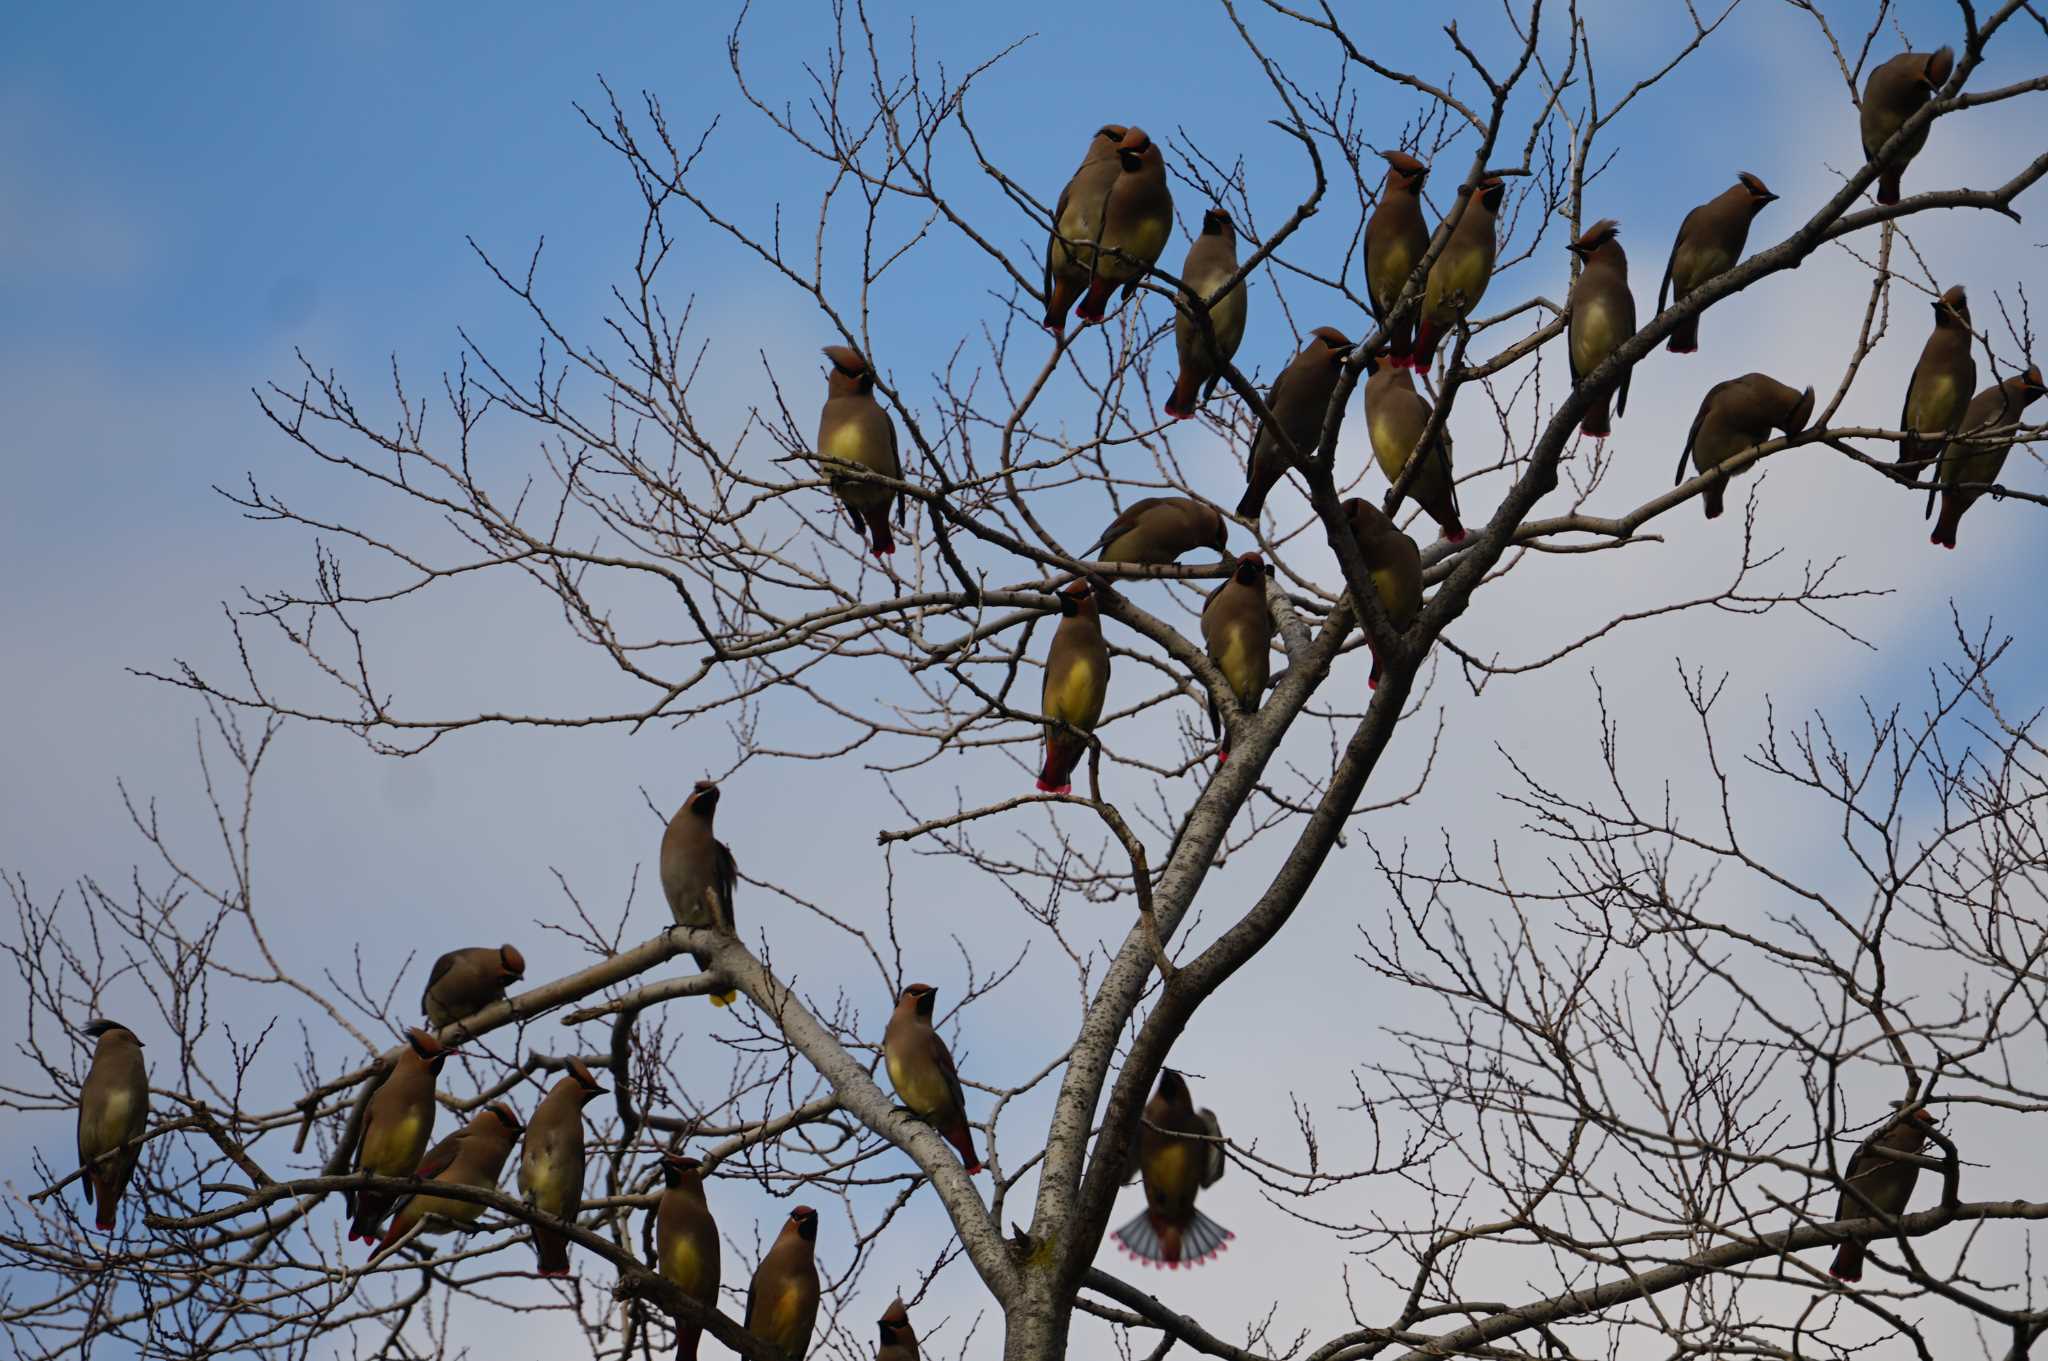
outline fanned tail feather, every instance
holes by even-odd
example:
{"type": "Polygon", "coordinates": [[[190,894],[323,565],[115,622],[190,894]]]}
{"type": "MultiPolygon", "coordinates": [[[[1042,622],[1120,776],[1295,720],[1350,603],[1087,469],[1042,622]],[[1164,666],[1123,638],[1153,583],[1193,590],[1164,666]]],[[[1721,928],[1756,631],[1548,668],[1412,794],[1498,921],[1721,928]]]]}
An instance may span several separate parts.
{"type": "Polygon", "coordinates": [[[944,1136],[960,1154],[965,1171],[970,1175],[978,1174],[984,1170],[973,1145],[971,1130],[964,1120],[945,1132],[944,1136]]]}
{"type": "Polygon", "coordinates": [[[1218,1255],[1235,1235],[1199,1210],[1193,1210],[1188,1224],[1178,1227],[1159,1223],[1149,1210],[1139,1214],[1116,1231],[1115,1236],[1122,1249],[1136,1260],[1170,1269],[1196,1266],[1218,1255]]]}

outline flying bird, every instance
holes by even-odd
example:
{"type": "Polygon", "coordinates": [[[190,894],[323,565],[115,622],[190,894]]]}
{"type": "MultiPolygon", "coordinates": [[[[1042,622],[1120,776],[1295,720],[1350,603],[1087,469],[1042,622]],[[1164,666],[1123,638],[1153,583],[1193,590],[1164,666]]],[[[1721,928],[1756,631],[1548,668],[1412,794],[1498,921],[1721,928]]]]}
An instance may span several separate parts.
{"type": "MultiPolygon", "coordinates": [[[[435,1036],[419,1028],[407,1031],[407,1042],[367,1102],[353,1161],[354,1171],[384,1177],[407,1177],[417,1172],[431,1137],[436,1110],[434,1098],[436,1079],[451,1049],[442,1045],[435,1036]]],[[[352,1216],[350,1240],[377,1243],[384,1220],[397,1198],[389,1193],[361,1190],[344,1193],[345,1204],[352,1216]]]]}
{"type": "Polygon", "coordinates": [[[430,1025],[437,1031],[476,1014],[506,996],[508,988],[522,979],[526,968],[522,953],[510,943],[497,947],[471,947],[447,952],[435,960],[420,1005],[430,1025]]]}
{"type": "MultiPolygon", "coordinates": [[[[701,1162],[696,1158],[669,1153],[661,1159],[664,1186],[655,1211],[657,1271],[707,1310],[717,1308],[721,1266],[720,1235],[705,1198],[701,1162]]],[[[696,1361],[702,1328],[677,1319],[679,1361],[696,1361]]]]}
{"type": "MultiPolygon", "coordinates": [[[[1375,457],[1391,485],[1398,480],[1428,428],[1434,411],[1428,401],[1418,392],[1408,371],[1376,356],[1368,360],[1368,377],[1363,389],[1367,426],[1375,457]]],[[[1408,495],[1436,521],[1447,542],[1460,543],[1468,536],[1459,516],[1449,434],[1445,428],[1421,455],[1422,465],[1408,485],[1408,495]]]]}
{"type": "Polygon", "coordinates": [[[1154,498],[1139,499],[1124,509],[1079,557],[1103,562],[1161,565],[1173,563],[1184,553],[1205,546],[1225,552],[1228,530],[1224,517],[1214,506],[1188,497],[1154,498]]]}
{"type": "Polygon", "coordinates": [[[918,982],[904,988],[884,1032],[883,1055],[891,1086],[912,1114],[934,1128],[958,1151],[969,1175],[982,1171],[966,1116],[964,1094],[950,1050],[933,1025],[936,988],[918,982]]]}
{"type": "Polygon", "coordinates": [[[1439,340],[1472,314],[1488,287],[1495,265],[1497,216],[1505,191],[1505,181],[1497,176],[1487,176],[1474,185],[1460,186],[1459,197],[1469,202],[1429,272],[1414,348],[1407,358],[1408,366],[1424,372],[1431,367],[1439,340]]]}
{"type": "MultiPolygon", "coordinates": [[[[1375,505],[1363,498],[1350,498],[1341,503],[1373,584],[1395,630],[1404,632],[1413,625],[1422,604],[1422,571],[1419,547],[1375,505]]],[[[1375,647],[1368,687],[1376,689],[1382,674],[1382,663],[1375,647]]]]}
{"type": "Polygon", "coordinates": [[[523,1126],[510,1107],[502,1103],[492,1103],[476,1113],[465,1127],[435,1146],[416,1170],[417,1177],[429,1184],[429,1189],[402,1198],[374,1257],[380,1257],[394,1250],[417,1229],[428,1233],[444,1226],[465,1228],[481,1219],[484,1207],[479,1202],[436,1195],[431,1188],[436,1185],[494,1189],[523,1126]]]}
{"type": "MultiPolygon", "coordinates": [[[[832,366],[828,374],[828,395],[822,410],[818,438],[818,453],[824,458],[854,465],[876,474],[900,480],[902,476],[894,422],[874,396],[875,373],[861,352],[841,344],[822,350],[832,366]]],[[[886,485],[834,473],[828,465],[826,475],[831,488],[844,507],[856,532],[861,534],[878,558],[893,554],[895,548],[889,521],[898,499],[898,491],[886,485]]]]}
{"type": "MultiPolygon", "coordinates": [[[[2011,448],[2009,437],[1996,439],[1985,448],[1963,442],[1951,442],[1945,451],[1939,466],[1941,512],[1930,541],[1952,550],[1956,545],[1956,531],[1962,517],[1983,493],[1982,487],[1996,482],[2011,448]]],[[[1966,410],[1958,436],[2017,425],[2027,407],[2048,391],[2039,365],[2032,365],[2024,372],[1977,393],[1966,410]]],[[[1930,490],[1928,509],[1932,512],[1936,493],[1930,490]]]]}
{"type": "MultiPolygon", "coordinates": [[[[1307,343],[1274,381],[1266,403],[1280,429],[1293,445],[1295,457],[1310,458],[1318,446],[1328,408],[1352,342],[1332,326],[1316,327],[1307,343]]],[[[1271,423],[1262,423],[1253,445],[1247,469],[1247,490],[1237,506],[1237,515],[1256,521],[1270,492],[1286,472],[1291,458],[1271,423]]]]}
{"type": "MultiPolygon", "coordinates": [[[[583,1111],[586,1102],[606,1092],[580,1058],[571,1057],[565,1073],[542,1100],[525,1132],[517,1182],[528,1206],[567,1222],[574,1222],[581,1208],[586,1159],[583,1111]]],[[[535,1226],[531,1232],[540,1276],[556,1277],[569,1275],[569,1240],[558,1231],[535,1226]]]]}
{"type": "MultiPolygon", "coordinates": [[[[1860,126],[1863,150],[1867,161],[1877,161],[1880,149],[1948,81],[1954,67],[1953,49],[1945,46],[1932,53],[1903,52],[1874,68],[1866,84],[1860,109],[1860,126]]],[[[1876,201],[1883,206],[1899,202],[1901,174],[1908,163],[1924,148],[1932,123],[1924,125],[1881,164],[1876,201]]]]}
{"type": "MultiPolygon", "coordinates": [[[[1659,291],[1658,312],[1664,311],[1668,298],[1681,303],[1701,284],[1735,266],[1740,260],[1752,221],[1762,208],[1777,198],[1754,173],[1740,171],[1735,185],[1690,211],[1680,225],[1659,291]]],[[[1667,348],[1674,353],[1696,352],[1700,315],[1696,313],[1672,327],[1667,348]]]]}
{"type": "Polygon", "coordinates": [[[1902,410],[1901,427],[1908,437],[1901,441],[1894,477],[1903,482],[1914,482],[1922,471],[1933,473],[1937,459],[1962,422],[1977,382],[1970,314],[1965,289],[1958,284],[1948,289],[1932,304],[1936,321],[1910,379],[1902,410]]]}
{"type": "MultiPolygon", "coordinates": [[[[1837,1220],[1900,1215],[1905,1211],[1920,1170],[1915,1163],[1890,1159],[1875,1150],[1882,1148],[1918,1155],[1928,1142],[1927,1130],[1933,1127],[1933,1117],[1925,1107],[1915,1106],[1902,1111],[1862,1145],[1852,1157],[1836,1211],[1837,1220]]],[[[1861,1280],[1866,1252],[1865,1240],[1848,1240],[1839,1245],[1829,1273],[1842,1281],[1855,1282],[1861,1280]]]]}
{"type": "MultiPolygon", "coordinates": [[[[1791,436],[1804,429],[1813,411],[1816,395],[1811,385],[1802,392],[1761,373],[1751,373],[1717,384],[1707,392],[1692,424],[1678,464],[1674,484],[1685,480],[1687,460],[1702,474],[1769,439],[1773,427],[1791,436]]],[[[1706,518],[1710,520],[1723,514],[1726,480],[1709,485],[1701,495],[1706,518]]]]}
{"type": "Polygon", "coordinates": [[[1210,299],[1238,271],[1235,229],[1227,213],[1216,207],[1204,213],[1203,229],[1190,248],[1180,276],[1186,286],[1179,295],[1175,321],[1175,340],[1180,372],[1165,405],[1166,414],[1180,420],[1192,416],[1201,400],[1214,394],[1226,364],[1234,357],[1245,331],[1249,306],[1244,282],[1240,281],[1209,308],[1208,321],[1215,337],[1212,345],[1197,316],[1194,301],[1210,299]]]}
{"type": "Polygon", "coordinates": [[[795,1206],[752,1278],[746,1302],[745,1328],[754,1338],[782,1350],[793,1361],[802,1361],[810,1345],[820,1297],[820,1283],[814,1257],[819,1216],[812,1207],[795,1206]]]}
{"type": "Polygon", "coordinates": [[[1057,593],[1061,617],[1047,654],[1042,690],[1042,714],[1057,723],[1047,729],[1043,767],[1036,786],[1040,791],[1060,794],[1071,793],[1071,775],[1089,748],[1084,736],[1098,724],[1106,697],[1111,661],[1102,633],[1098,605],[1091,585],[1078,579],[1057,593]]]}
{"type": "Polygon", "coordinates": [[[80,1033],[94,1040],[94,1053],[78,1098],[77,1131],[81,1192],[86,1204],[96,1206],[96,1230],[109,1233],[116,1227],[116,1211],[137,1167],[141,1148],[127,1146],[146,1132],[149,1110],[148,1085],[141,1040],[126,1026],[108,1019],[98,1019],[85,1026],[80,1033]]]}
{"type": "MultiPolygon", "coordinates": [[[[1421,194],[1431,167],[1405,152],[1394,150],[1379,153],[1389,166],[1376,205],[1365,232],[1365,269],[1369,302],[1375,321],[1385,328],[1410,277],[1426,252],[1431,235],[1424,218],[1421,194]]],[[[1386,337],[1396,364],[1404,366],[1412,350],[1414,309],[1400,334],[1386,337]]]]}
{"type": "MultiPolygon", "coordinates": [[[[1618,222],[1605,218],[1586,229],[1568,249],[1582,260],[1582,268],[1569,296],[1568,354],[1572,379],[1575,386],[1635,335],[1635,306],[1627,279],[1627,258],[1618,239],[1618,222]]],[[[1626,369],[1596,389],[1582,419],[1581,433],[1602,439],[1610,433],[1609,404],[1614,403],[1615,414],[1625,414],[1631,370],[1626,369]]]]}
{"type": "MultiPolygon", "coordinates": [[[[1257,711],[1269,678],[1271,649],[1275,629],[1266,595],[1266,581],[1270,570],[1259,553],[1241,555],[1230,577],[1210,596],[1200,620],[1207,655],[1226,679],[1240,711],[1248,717],[1257,711]]],[[[1208,706],[1213,732],[1223,733],[1220,710],[1213,696],[1208,706]]],[[[1227,736],[1218,751],[1218,761],[1228,760],[1227,736]]]]}
{"type": "MultiPolygon", "coordinates": [[[[663,891],[675,922],[682,927],[736,931],[734,902],[738,877],[735,858],[727,845],[713,836],[713,822],[720,795],[719,787],[711,781],[699,781],[667,826],[660,845],[659,870],[663,891]]],[[[715,1007],[729,1006],[737,995],[735,989],[709,995],[715,1007]]],[[[700,971],[709,972],[713,966],[709,956],[693,950],[692,955],[700,971]]]]}
{"type": "Polygon", "coordinates": [[[1212,1109],[1196,1110],[1183,1075],[1163,1068],[1157,1090],[1146,1104],[1141,1122],[1133,1133],[1126,1182],[1142,1178],[1147,1208],[1115,1232],[1119,1244],[1136,1260],[1170,1268],[1197,1265],[1219,1254],[1234,1235],[1196,1208],[1197,1194],[1221,1179],[1227,1165],[1219,1123],[1212,1109]]]}

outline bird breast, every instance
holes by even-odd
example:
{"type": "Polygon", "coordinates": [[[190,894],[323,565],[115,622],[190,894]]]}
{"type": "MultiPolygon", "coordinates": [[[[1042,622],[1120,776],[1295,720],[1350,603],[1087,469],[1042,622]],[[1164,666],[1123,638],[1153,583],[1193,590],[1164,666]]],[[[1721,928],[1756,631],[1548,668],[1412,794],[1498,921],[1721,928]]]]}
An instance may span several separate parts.
{"type": "Polygon", "coordinates": [[[1100,716],[1101,700],[1096,665],[1093,660],[1084,657],[1072,659],[1063,676],[1049,678],[1045,695],[1045,715],[1078,726],[1089,726],[1100,716]]]}

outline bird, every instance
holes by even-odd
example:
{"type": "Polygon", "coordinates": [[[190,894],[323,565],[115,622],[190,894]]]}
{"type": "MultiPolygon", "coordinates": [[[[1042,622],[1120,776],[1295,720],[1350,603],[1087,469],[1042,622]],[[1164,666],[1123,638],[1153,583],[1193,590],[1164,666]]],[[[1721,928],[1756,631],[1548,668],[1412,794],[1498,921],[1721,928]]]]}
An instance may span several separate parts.
{"type": "MultiPolygon", "coordinates": [[[[1733,267],[1741,258],[1752,221],[1765,205],[1778,199],[1755,174],[1740,171],[1735,185],[1690,211],[1681,223],[1659,290],[1658,311],[1663,312],[1669,297],[1681,303],[1701,284],[1733,267]]],[[[1696,313],[1673,326],[1666,348],[1674,354],[1696,352],[1700,316],[1696,313]]]]}
{"type": "MultiPolygon", "coordinates": [[[[1636,329],[1635,305],[1627,279],[1627,258],[1618,239],[1619,224],[1613,219],[1602,219],[1588,228],[1567,248],[1581,259],[1582,269],[1569,294],[1568,358],[1572,380],[1575,386],[1632,337],[1636,329]]],[[[1582,419],[1581,433],[1600,439],[1610,434],[1609,400],[1613,401],[1615,414],[1625,414],[1631,371],[1626,368],[1595,391],[1582,419]]]]}
{"type": "Polygon", "coordinates": [[[1195,1266],[1219,1254],[1235,1235],[1196,1208],[1197,1194],[1223,1177],[1226,1161],[1219,1122],[1211,1109],[1196,1110],[1184,1077],[1173,1069],[1162,1069],[1157,1089],[1144,1108],[1142,1120],[1133,1133],[1128,1157],[1126,1183],[1142,1178],[1147,1208],[1116,1231],[1117,1242],[1136,1260],[1173,1269],[1195,1266]]]}
{"type": "MultiPolygon", "coordinates": [[[[1691,426],[1677,467],[1674,485],[1685,480],[1688,460],[1702,474],[1768,439],[1773,427],[1790,436],[1804,429],[1815,405],[1815,393],[1811,385],[1802,392],[1761,373],[1752,372],[1714,385],[1706,394],[1691,426]]],[[[1726,480],[1709,484],[1701,495],[1706,518],[1710,520],[1723,514],[1726,480]]]]}
{"type": "MultiPolygon", "coordinates": [[[[1365,565],[1394,630],[1404,632],[1413,625],[1422,603],[1422,572],[1419,547],[1372,502],[1356,497],[1345,500],[1342,504],[1365,565]]],[[[1375,648],[1368,686],[1376,690],[1382,674],[1382,665],[1375,648]]]]}
{"type": "MultiPolygon", "coordinates": [[[[713,836],[713,822],[721,792],[714,782],[700,780],[665,828],[658,857],[662,889],[676,924],[688,928],[708,928],[733,933],[736,929],[734,905],[738,877],[735,858],[727,845],[713,836]]],[[[737,998],[735,989],[709,994],[714,1007],[728,1006],[737,998]]],[[[691,954],[700,971],[709,972],[713,968],[710,956],[694,950],[691,954]]]]}
{"type": "Polygon", "coordinates": [[[1414,346],[1406,358],[1407,366],[1423,372],[1430,369],[1438,342],[1475,310],[1488,287],[1495,263],[1497,214],[1505,192],[1505,181],[1497,176],[1486,176],[1473,185],[1460,186],[1459,197],[1467,200],[1465,209],[1429,272],[1414,346]]]}
{"type": "Polygon", "coordinates": [[[903,989],[885,1030],[882,1053],[893,1090],[911,1113],[941,1134],[959,1153],[966,1171],[972,1176],[984,1170],[973,1145],[972,1133],[966,1117],[964,1094],[950,1050],[932,1023],[937,989],[926,983],[914,983],[903,989]]]}
{"type": "Polygon", "coordinates": [[[892,1301],[878,1323],[880,1337],[876,1361],[920,1361],[917,1339],[908,1319],[907,1308],[899,1296],[892,1301]]]}
{"type": "MultiPolygon", "coordinates": [[[[720,1236],[705,1196],[701,1161],[696,1158],[669,1152],[660,1161],[664,1184],[655,1212],[656,1265],[658,1273],[708,1310],[717,1307],[721,1259],[720,1236]]],[[[678,1361],[695,1361],[702,1329],[678,1319],[678,1361]]]]}
{"type": "MultiPolygon", "coordinates": [[[[368,1100],[354,1157],[354,1171],[384,1177],[407,1177],[417,1172],[431,1137],[435,1116],[434,1090],[437,1077],[451,1048],[443,1046],[434,1035],[417,1028],[407,1031],[407,1043],[368,1100]]],[[[350,1240],[377,1243],[382,1223],[398,1197],[386,1192],[360,1190],[343,1194],[352,1217],[350,1240]]]]}
{"type": "Polygon", "coordinates": [[[745,1328],[754,1338],[782,1350],[793,1361],[802,1361],[810,1345],[820,1297],[820,1284],[814,1256],[818,1217],[813,1208],[801,1205],[794,1208],[751,1279],[745,1309],[745,1328]]]}
{"type": "Polygon", "coordinates": [[[1933,304],[1935,323],[1911,377],[1902,409],[1901,428],[1904,433],[1893,475],[1902,482],[1913,483],[1922,471],[1935,472],[1935,461],[1961,423],[1977,383],[1970,315],[1964,286],[1949,287],[1933,304]]]}
{"type": "Polygon", "coordinates": [[[1172,200],[1161,150],[1140,127],[1130,126],[1114,147],[1116,173],[1103,189],[1097,187],[1104,169],[1085,162],[1055,213],[1059,228],[1049,246],[1047,329],[1062,332],[1067,308],[1080,296],[1076,312],[1085,323],[1103,320],[1109,294],[1121,284],[1127,298],[1162,253],[1172,227],[1172,200]],[[1091,220],[1096,209],[1087,205],[1090,195],[1098,195],[1100,219],[1091,220]],[[1099,232],[1091,236],[1086,231],[1099,220],[1099,232]]]}
{"type": "Polygon", "coordinates": [[[524,978],[525,964],[521,951],[509,943],[498,947],[472,947],[446,952],[435,961],[420,1003],[429,1024],[438,1031],[471,1016],[505,997],[508,987],[524,978]]]}
{"type": "MultiPolygon", "coordinates": [[[[1865,86],[1860,111],[1860,127],[1863,150],[1867,161],[1877,161],[1880,148],[1947,82],[1953,70],[1954,56],[1952,48],[1945,46],[1932,53],[1903,52],[1874,68],[1865,86]]],[[[1881,164],[1876,201],[1883,206],[1899,202],[1901,173],[1907,164],[1924,148],[1931,124],[1924,124],[1881,164]]]]}
{"type": "Polygon", "coordinates": [[[1088,286],[1088,267],[1076,254],[1081,244],[1099,240],[1105,204],[1122,170],[1117,152],[1129,129],[1123,124],[1105,124],[1092,135],[1083,160],[1059,196],[1053,214],[1053,231],[1049,236],[1043,280],[1047,308],[1043,325],[1057,336],[1063,331],[1067,313],[1088,286]]]}
{"type": "MultiPolygon", "coordinates": [[[[483,1107],[464,1127],[432,1148],[414,1173],[421,1180],[433,1185],[494,1189],[523,1126],[509,1106],[495,1102],[483,1107]]],[[[379,1257],[395,1249],[416,1230],[430,1232],[443,1227],[468,1227],[481,1218],[484,1207],[480,1202],[449,1198],[426,1189],[402,1198],[375,1254],[379,1257]]]]}
{"type": "MultiPolygon", "coordinates": [[[[1259,553],[1253,552],[1240,556],[1230,577],[1209,598],[1201,617],[1201,629],[1208,657],[1224,675],[1241,713],[1249,716],[1257,711],[1269,678],[1271,646],[1275,630],[1266,595],[1266,583],[1270,570],[1259,553]]],[[[1219,707],[1212,696],[1208,706],[1213,732],[1223,733],[1219,707]]],[[[1218,761],[1228,760],[1227,736],[1219,748],[1218,761]]]]}
{"type": "MultiPolygon", "coordinates": [[[[1376,459],[1391,484],[1397,482],[1428,427],[1433,414],[1431,405],[1415,388],[1410,372],[1376,355],[1368,360],[1368,376],[1363,390],[1368,433],[1376,459]]],[[[1436,521],[1447,542],[1460,543],[1468,536],[1459,516],[1448,429],[1443,429],[1422,456],[1423,464],[1409,484],[1407,493],[1436,521]]]]}
{"type": "Polygon", "coordinates": [[[1188,497],[1150,497],[1135,502],[1125,508],[1080,556],[1104,562],[1161,565],[1173,563],[1183,554],[1206,545],[1225,552],[1228,532],[1227,521],[1213,505],[1188,497]]]}
{"type": "Polygon", "coordinates": [[[1203,397],[1213,396],[1225,366],[1237,352],[1245,331],[1248,312],[1247,292],[1242,279],[1208,308],[1208,323],[1215,337],[1212,345],[1192,304],[1196,300],[1207,301],[1238,271],[1235,228],[1227,212],[1213,206],[1204,213],[1202,231],[1190,248],[1180,276],[1186,287],[1179,293],[1175,321],[1175,340],[1180,372],[1165,405],[1166,414],[1179,420],[1192,416],[1203,397]]]}
{"type": "MultiPolygon", "coordinates": [[[[832,366],[827,376],[828,394],[819,420],[818,451],[821,457],[856,465],[878,475],[900,480],[902,475],[894,422],[874,396],[875,373],[864,355],[847,345],[832,345],[822,350],[832,366]]],[[[878,558],[893,554],[895,546],[888,521],[899,497],[894,487],[835,474],[827,467],[828,484],[843,505],[853,525],[878,558]]]]}
{"type": "Polygon", "coordinates": [[[1237,508],[1237,515],[1253,521],[1261,514],[1265,500],[1286,471],[1292,457],[1309,458],[1318,447],[1329,404],[1351,344],[1344,334],[1331,326],[1321,326],[1312,331],[1309,340],[1275,380],[1266,397],[1267,407],[1294,449],[1291,457],[1270,424],[1263,422],[1254,442],[1247,469],[1247,489],[1237,508]]]}
{"type": "MultiPolygon", "coordinates": [[[[1933,1127],[1933,1117],[1925,1107],[1912,1106],[1903,1110],[1862,1144],[1849,1162],[1844,1188],[1837,1199],[1836,1220],[1899,1215],[1905,1211],[1920,1170],[1915,1163],[1888,1158],[1874,1150],[1881,1148],[1917,1155],[1928,1143],[1927,1130],[1933,1127]]],[[[1861,1280],[1866,1251],[1866,1241],[1850,1240],[1840,1243],[1829,1274],[1848,1283],[1861,1280]]]]}
{"type": "MultiPolygon", "coordinates": [[[[585,1134],[582,1109],[589,1100],[606,1092],[580,1058],[571,1057],[566,1071],[539,1104],[524,1134],[517,1182],[528,1206],[559,1219],[573,1222],[580,1211],[585,1169],[585,1134]]],[[[540,1276],[565,1276],[569,1274],[569,1247],[567,1238],[558,1231],[537,1226],[531,1231],[540,1276]]]]}
{"type": "MultiPolygon", "coordinates": [[[[1389,166],[1365,234],[1365,269],[1369,303],[1375,321],[1385,328],[1411,275],[1426,252],[1431,234],[1424,220],[1421,194],[1431,167],[1406,152],[1394,150],[1379,153],[1389,166]]],[[[1392,352],[1403,364],[1412,351],[1413,309],[1407,323],[1387,339],[1392,352]]]]}
{"type": "MultiPolygon", "coordinates": [[[[1962,517],[1983,493],[1981,487],[1996,482],[2011,448],[2010,437],[1994,437],[1986,448],[1953,441],[1945,450],[1938,469],[1941,511],[1929,541],[1952,550],[1956,545],[1956,531],[1962,517]]],[[[2016,425],[2029,405],[2048,391],[2039,365],[2031,365],[2024,373],[2012,376],[1974,396],[1957,431],[1961,435],[2016,425]]],[[[1932,512],[1936,494],[1930,490],[1928,508],[1932,512]]]]}
{"type": "Polygon", "coordinates": [[[1054,633],[1045,661],[1041,713],[1055,724],[1047,729],[1043,764],[1036,784],[1039,791],[1060,794],[1071,793],[1071,775],[1089,747],[1084,734],[1093,731],[1102,713],[1110,672],[1110,657],[1102,635],[1098,604],[1087,580],[1075,580],[1057,594],[1061,620],[1054,633]]]}
{"type": "Polygon", "coordinates": [[[109,1233],[116,1227],[116,1210],[133,1176],[141,1149],[127,1146],[145,1133],[149,1111],[148,1086],[142,1041],[130,1028],[104,1017],[85,1026],[80,1033],[94,1040],[94,1053],[78,1098],[77,1142],[81,1173],[80,1186],[85,1203],[96,1207],[96,1230],[109,1233]]]}

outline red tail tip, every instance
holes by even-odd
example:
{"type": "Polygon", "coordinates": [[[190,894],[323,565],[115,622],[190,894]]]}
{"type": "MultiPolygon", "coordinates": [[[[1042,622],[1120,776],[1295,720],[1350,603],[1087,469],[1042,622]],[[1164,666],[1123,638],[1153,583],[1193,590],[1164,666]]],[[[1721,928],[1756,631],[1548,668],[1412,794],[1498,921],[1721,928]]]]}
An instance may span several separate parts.
{"type": "Polygon", "coordinates": [[[1369,677],[1368,684],[1370,690],[1376,690],[1379,682],[1377,677],[1369,677]]]}
{"type": "Polygon", "coordinates": [[[1468,537],[1468,531],[1462,527],[1454,527],[1445,531],[1446,541],[1453,544],[1463,543],[1468,537]]]}
{"type": "Polygon", "coordinates": [[[545,1278],[565,1278],[570,1276],[571,1272],[567,1268],[543,1269],[538,1274],[545,1278]]]}
{"type": "Polygon", "coordinates": [[[103,1232],[111,1232],[115,1230],[116,1224],[113,1218],[96,1219],[96,1230],[103,1232]]]}
{"type": "Polygon", "coordinates": [[[1036,788],[1041,792],[1060,794],[1067,794],[1071,792],[1072,787],[1070,783],[1056,785],[1049,782],[1042,777],[1037,780],[1036,788]]]}
{"type": "Polygon", "coordinates": [[[1226,749],[1218,749],[1217,758],[1219,764],[1227,762],[1229,753],[1226,749]]]}

